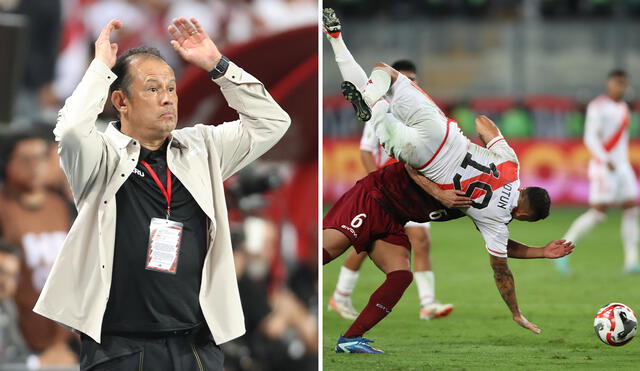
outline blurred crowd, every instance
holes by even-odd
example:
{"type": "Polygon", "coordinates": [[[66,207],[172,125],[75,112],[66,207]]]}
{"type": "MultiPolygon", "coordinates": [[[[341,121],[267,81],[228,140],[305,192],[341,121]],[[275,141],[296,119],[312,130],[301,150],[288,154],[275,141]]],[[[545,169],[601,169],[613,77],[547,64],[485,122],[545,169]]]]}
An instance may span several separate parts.
{"type": "MultiPolygon", "coordinates": [[[[123,21],[124,29],[117,33],[114,40],[122,51],[141,44],[158,48],[179,76],[183,66],[179,57],[170,46],[167,26],[173,18],[180,16],[187,17],[197,16],[204,29],[209,33],[220,48],[296,27],[315,23],[317,19],[317,3],[312,0],[0,0],[0,23],[15,25],[17,34],[25,33],[26,43],[24,53],[20,53],[18,68],[22,78],[19,82],[14,122],[26,124],[39,121],[53,122],[61,104],[71,93],[81,78],[93,56],[93,44],[103,25],[114,17],[123,21]]],[[[16,45],[16,51],[23,49],[16,45]]]]}
{"type": "Polygon", "coordinates": [[[634,0],[398,0],[391,2],[380,0],[326,0],[323,5],[332,7],[344,14],[355,16],[374,16],[402,18],[419,15],[437,18],[452,17],[493,17],[508,18],[539,17],[547,19],[556,18],[572,18],[609,17],[625,15],[636,17],[640,17],[640,0],[634,0]]]}
{"type": "MultiPolygon", "coordinates": [[[[124,30],[115,36],[120,51],[143,44],[160,49],[179,77],[185,66],[170,46],[166,28],[171,18],[196,16],[221,49],[297,27],[317,23],[317,2],[307,0],[0,0],[0,41],[17,34],[12,42],[2,46],[2,58],[13,58],[15,70],[8,75],[15,83],[3,82],[2,91],[13,99],[9,107],[0,107],[0,154],[0,369],[31,369],[47,366],[76,366],[79,352],[78,335],[33,313],[32,309],[75,216],[73,198],[60,166],[52,131],[59,109],[78,83],[93,57],[93,43],[101,28],[112,18],[123,20],[124,30]]],[[[227,370],[246,370],[317,369],[317,260],[314,249],[308,247],[317,241],[316,221],[302,223],[276,200],[291,188],[298,170],[295,163],[282,161],[258,161],[225,182],[233,231],[233,243],[238,279],[246,319],[247,335],[224,346],[227,370]]]]}

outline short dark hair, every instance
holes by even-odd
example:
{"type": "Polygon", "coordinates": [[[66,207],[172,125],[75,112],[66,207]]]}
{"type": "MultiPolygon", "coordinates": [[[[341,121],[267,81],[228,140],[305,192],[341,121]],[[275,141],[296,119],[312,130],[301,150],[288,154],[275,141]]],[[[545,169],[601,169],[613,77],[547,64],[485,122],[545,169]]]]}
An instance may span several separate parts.
{"type": "Polygon", "coordinates": [[[399,71],[409,71],[415,73],[417,73],[417,69],[415,65],[412,61],[408,60],[399,60],[395,62],[394,62],[391,67],[396,70],[399,71]]]}
{"type": "Polygon", "coordinates": [[[628,76],[625,70],[619,69],[615,69],[611,71],[610,71],[608,75],[608,78],[618,77],[627,78],[628,76]]]}
{"type": "Polygon", "coordinates": [[[110,85],[109,96],[114,91],[119,90],[123,91],[128,97],[129,93],[129,88],[131,84],[131,77],[129,73],[129,63],[132,58],[137,55],[143,55],[143,56],[159,58],[166,63],[165,59],[157,48],[146,46],[139,46],[141,47],[131,48],[119,56],[111,70],[118,78],[110,85]]]}
{"type": "Polygon", "coordinates": [[[523,190],[524,191],[529,204],[529,208],[531,212],[532,221],[535,221],[545,219],[549,215],[551,202],[550,197],[548,193],[544,188],[538,187],[528,187],[523,190]]]}
{"type": "Polygon", "coordinates": [[[43,124],[27,129],[20,129],[9,132],[0,137],[0,180],[6,180],[6,170],[9,162],[18,144],[23,141],[33,139],[40,139],[49,143],[53,142],[53,130],[50,126],[46,126],[43,124]]]}
{"type": "Polygon", "coordinates": [[[7,254],[12,255],[20,259],[22,258],[22,253],[20,249],[16,246],[12,244],[1,238],[0,239],[0,253],[4,253],[7,254]]]}

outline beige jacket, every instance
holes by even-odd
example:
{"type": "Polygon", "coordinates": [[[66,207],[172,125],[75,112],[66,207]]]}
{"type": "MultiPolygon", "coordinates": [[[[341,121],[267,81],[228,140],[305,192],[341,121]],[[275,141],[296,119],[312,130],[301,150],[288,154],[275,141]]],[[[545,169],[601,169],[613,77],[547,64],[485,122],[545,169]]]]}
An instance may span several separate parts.
{"type": "MultiPolygon", "coordinates": [[[[141,145],[135,140],[123,134],[110,124],[103,134],[96,130],[95,123],[106,102],[110,84],[117,78],[105,64],[94,59],[79,85],[60,111],[54,132],[58,141],[62,167],[72,188],[78,214],[33,311],[82,332],[100,343],[102,322],[111,286],[116,220],[116,206],[115,195],[137,164],[141,145]]],[[[284,134],[290,123],[290,118],[273,99],[258,80],[231,62],[225,75],[215,80],[230,106],[239,113],[239,120],[216,126],[200,125],[173,131],[167,155],[168,167],[189,191],[210,220],[208,251],[205,258],[199,300],[206,321],[216,342],[220,344],[241,336],[245,332],[243,315],[235,273],[223,184],[225,179],[269,150],[284,134]]]]}

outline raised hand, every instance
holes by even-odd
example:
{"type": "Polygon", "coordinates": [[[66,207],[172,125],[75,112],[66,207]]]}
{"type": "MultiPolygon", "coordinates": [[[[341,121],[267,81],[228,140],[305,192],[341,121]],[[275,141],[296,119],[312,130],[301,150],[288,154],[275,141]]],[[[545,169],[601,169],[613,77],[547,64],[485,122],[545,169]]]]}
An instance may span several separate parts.
{"type": "Polygon", "coordinates": [[[536,334],[538,334],[542,331],[536,325],[528,321],[523,315],[519,314],[515,315],[514,313],[513,318],[513,320],[522,327],[531,331],[536,334]]]}
{"type": "Polygon", "coordinates": [[[173,20],[168,29],[173,38],[170,42],[173,47],[183,59],[190,63],[202,68],[208,72],[214,69],[222,56],[217,47],[197,20],[196,18],[190,18],[191,23],[184,18],[180,17],[173,20]]]}
{"type": "Polygon", "coordinates": [[[575,244],[570,241],[560,240],[555,240],[557,241],[552,241],[543,247],[544,258],[554,259],[563,257],[571,253],[575,247],[575,244]]]}
{"type": "Polygon", "coordinates": [[[102,61],[107,67],[112,68],[115,64],[117,56],[118,45],[115,43],[111,43],[110,39],[110,35],[112,31],[122,28],[123,24],[120,20],[112,19],[102,30],[95,42],[95,59],[102,61]]]}

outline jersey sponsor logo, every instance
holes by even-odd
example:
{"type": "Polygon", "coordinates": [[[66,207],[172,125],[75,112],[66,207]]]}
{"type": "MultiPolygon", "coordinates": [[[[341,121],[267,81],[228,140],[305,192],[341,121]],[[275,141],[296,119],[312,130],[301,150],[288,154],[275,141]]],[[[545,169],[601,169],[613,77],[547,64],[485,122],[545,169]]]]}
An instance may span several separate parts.
{"type": "Polygon", "coordinates": [[[358,236],[358,235],[353,228],[350,227],[343,224],[342,226],[341,224],[341,228],[346,230],[349,231],[356,239],[358,236]]]}
{"type": "Polygon", "coordinates": [[[136,168],[133,168],[132,172],[137,175],[141,177],[144,177],[145,176],[144,172],[143,172],[140,170],[136,168]]]}

